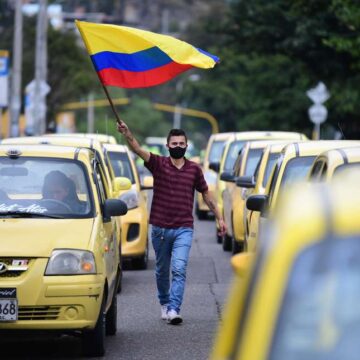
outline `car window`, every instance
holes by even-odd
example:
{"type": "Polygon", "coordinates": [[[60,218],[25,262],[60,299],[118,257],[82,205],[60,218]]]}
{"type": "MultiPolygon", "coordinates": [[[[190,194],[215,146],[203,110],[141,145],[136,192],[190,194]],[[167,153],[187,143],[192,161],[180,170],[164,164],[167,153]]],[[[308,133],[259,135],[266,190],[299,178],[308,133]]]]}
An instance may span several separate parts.
{"type": "Polygon", "coordinates": [[[224,165],[224,171],[232,171],[236,160],[238,156],[240,151],[244,145],[246,143],[243,141],[235,141],[230,144],[226,157],[224,165]]]}
{"type": "Polygon", "coordinates": [[[123,152],[109,152],[110,161],[114,171],[116,177],[124,177],[128,178],[131,182],[133,185],[135,182],[135,178],[132,169],[131,165],[130,160],[127,153],[123,152]]]}
{"type": "Polygon", "coordinates": [[[225,141],[213,141],[209,153],[209,162],[220,162],[223,151],[225,145],[225,141]]]}
{"type": "Polygon", "coordinates": [[[262,182],[263,187],[266,187],[269,177],[274,166],[276,162],[280,155],[280,153],[273,153],[269,154],[268,160],[266,164],[263,180],[263,184],[262,182]]]}
{"type": "Polygon", "coordinates": [[[349,171],[354,172],[355,170],[358,174],[360,171],[360,162],[355,162],[353,163],[347,163],[340,166],[335,169],[334,175],[338,176],[336,175],[342,174],[349,171]]]}
{"type": "Polygon", "coordinates": [[[248,153],[247,160],[246,162],[244,176],[253,176],[257,165],[258,164],[262,154],[263,150],[264,149],[250,149],[248,153]]]}
{"type": "Polygon", "coordinates": [[[358,360],[360,352],[360,308],[358,304],[360,292],[360,239],[358,236],[345,239],[327,239],[308,248],[298,256],[290,273],[279,315],[268,360],[339,360],[358,360]]]}
{"type": "Polygon", "coordinates": [[[290,160],[286,165],[281,181],[279,192],[282,191],[290,185],[296,182],[301,181],[305,179],[314,160],[316,156],[305,156],[303,157],[297,157],[290,160]]]}
{"type": "Polygon", "coordinates": [[[67,218],[72,217],[81,217],[92,216],[93,210],[93,204],[89,182],[86,170],[79,161],[63,159],[39,158],[22,157],[14,158],[2,157],[0,160],[0,216],[9,211],[15,211],[19,213],[35,213],[47,215],[62,215],[67,218]]]}

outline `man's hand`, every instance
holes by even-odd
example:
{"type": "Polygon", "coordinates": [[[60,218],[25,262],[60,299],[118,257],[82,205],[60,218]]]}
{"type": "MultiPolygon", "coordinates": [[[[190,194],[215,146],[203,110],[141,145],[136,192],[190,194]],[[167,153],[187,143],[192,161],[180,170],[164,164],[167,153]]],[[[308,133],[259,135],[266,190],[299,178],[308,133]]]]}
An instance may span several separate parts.
{"type": "Polygon", "coordinates": [[[125,138],[131,150],[139,156],[146,162],[148,162],[150,158],[150,153],[147,151],[141,148],[141,147],[131,132],[126,124],[121,119],[120,122],[117,122],[117,129],[125,138]]]}
{"type": "Polygon", "coordinates": [[[119,132],[125,136],[128,131],[129,130],[127,125],[122,121],[121,122],[117,122],[117,128],[118,132],[119,132]]]}
{"type": "Polygon", "coordinates": [[[218,235],[221,236],[225,236],[227,231],[227,228],[225,223],[223,219],[221,217],[218,221],[219,228],[218,235]]]}

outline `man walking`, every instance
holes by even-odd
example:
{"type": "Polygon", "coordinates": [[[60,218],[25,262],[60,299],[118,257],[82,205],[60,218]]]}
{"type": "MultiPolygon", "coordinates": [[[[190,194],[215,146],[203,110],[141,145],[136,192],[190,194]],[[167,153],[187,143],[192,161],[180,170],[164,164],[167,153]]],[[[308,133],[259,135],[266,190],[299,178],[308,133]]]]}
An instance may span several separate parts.
{"type": "Polygon", "coordinates": [[[193,236],[193,216],[194,190],[201,192],[205,202],[214,213],[219,223],[220,235],[224,235],[226,231],[225,223],[219,213],[214,201],[210,196],[207,185],[200,166],[184,157],[187,147],[187,138],[185,132],[180,129],[172,129],[169,133],[167,139],[167,147],[169,151],[170,157],[161,156],[151,153],[141,147],[125,123],[121,122],[117,124],[118,131],[124,135],[130,148],[140,157],[144,160],[146,167],[152,172],[154,179],[153,197],[150,216],[150,223],[152,227],[151,237],[156,257],[156,279],[159,299],[161,307],[161,318],[174,325],[180,324],[182,320],[180,312],[185,286],[187,264],[193,236]],[[170,286],[170,267],[172,277],[170,286]]]}

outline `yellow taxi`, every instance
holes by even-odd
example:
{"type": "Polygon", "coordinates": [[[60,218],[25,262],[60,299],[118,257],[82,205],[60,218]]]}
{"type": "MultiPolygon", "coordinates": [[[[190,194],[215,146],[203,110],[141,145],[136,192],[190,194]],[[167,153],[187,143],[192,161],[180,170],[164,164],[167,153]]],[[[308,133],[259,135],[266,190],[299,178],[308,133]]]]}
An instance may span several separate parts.
{"type": "Polygon", "coordinates": [[[224,251],[228,251],[232,250],[234,254],[245,250],[244,246],[245,242],[244,214],[246,195],[246,188],[254,187],[254,175],[262,155],[264,149],[268,144],[279,142],[276,140],[259,140],[246,142],[236,160],[232,171],[224,172],[220,174],[220,179],[226,182],[225,188],[222,194],[223,202],[223,215],[227,228],[227,232],[223,239],[222,245],[224,251]],[[237,181],[241,180],[241,184],[237,181]],[[242,185],[241,189],[238,185],[242,185]]]}
{"type": "Polygon", "coordinates": [[[306,181],[311,167],[316,157],[325,151],[332,149],[348,147],[360,146],[360,141],[343,140],[339,141],[324,140],[313,141],[298,143],[293,143],[284,147],[268,181],[264,195],[253,195],[248,198],[246,204],[247,208],[251,211],[257,211],[261,213],[259,223],[257,229],[253,228],[253,240],[255,249],[259,234],[264,226],[266,226],[266,219],[269,213],[271,213],[275,207],[278,199],[286,190],[291,185],[297,182],[306,181]]]}
{"type": "Polygon", "coordinates": [[[119,198],[127,204],[128,212],[125,216],[121,217],[121,238],[122,254],[123,258],[130,259],[134,268],[139,269],[147,269],[149,247],[148,238],[148,216],[147,196],[144,190],[151,189],[152,185],[150,180],[153,177],[144,177],[144,184],[141,184],[136,166],[127,147],[123,145],[103,144],[110,161],[111,166],[116,177],[127,177],[131,182],[131,189],[123,192],[119,194],[119,198]]]}
{"type": "MultiPolygon", "coordinates": [[[[102,165],[106,181],[104,183],[107,192],[110,198],[118,198],[119,194],[123,191],[131,188],[131,183],[129,179],[124,177],[116,177],[110,164],[110,160],[102,144],[98,139],[86,137],[81,137],[74,135],[76,136],[40,136],[11,138],[3,139],[0,144],[23,144],[56,145],[87,148],[94,150],[98,160],[102,165]]],[[[121,231],[122,231],[120,218],[116,218],[118,225],[117,229],[118,233],[117,236],[120,254],[122,258],[121,239],[121,231]]],[[[119,292],[121,290],[122,276],[122,271],[121,274],[120,286],[118,288],[119,292]]]]}
{"type": "MultiPolygon", "coordinates": [[[[221,215],[224,215],[223,195],[222,195],[227,185],[226,181],[221,180],[221,173],[232,173],[234,169],[234,166],[239,154],[246,142],[258,140],[280,140],[284,139],[299,140],[305,140],[307,139],[305,135],[300,133],[292,132],[266,131],[251,131],[249,132],[243,132],[233,133],[228,139],[225,144],[220,163],[211,164],[210,168],[217,170],[217,175],[214,193],[214,197],[221,215]]],[[[217,239],[218,243],[222,243],[223,237],[218,235],[219,230],[217,225],[217,239]]]]}
{"type": "MultiPolygon", "coordinates": [[[[360,223],[357,218],[360,211],[360,190],[357,182],[342,181],[329,187],[323,184],[307,184],[291,191],[280,202],[271,230],[251,262],[243,261],[242,265],[248,266],[242,277],[236,275],[224,312],[223,320],[220,325],[209,360],[286,360],[290,359],[303,360],[337,359],[348,360],[358,359],[359,353],[360,317],[357,301],[360,290],[360,223]]],[[[246,254],[238,254],[237,257],[249,256],[246,254]]]]}
{"type": "MultiPolygon", "coordinates": [[[[209,188],[209,193],[213,196],[219,164],[220,164],[221,156],[226,142],[229,137],[235,133],[229,132],[227,133],[222,133],[212,134],[209,139],[207,145],[203,161],[202,167],[204,176],[209,188]]],[[[199,220],[203,220],[207,219],[209,214],[210,210],[207,205],[204,201],[201,194],[197,192],[196,195],[196,200],[195,211],[197,216],[199,220]]]]}
{"type": "MultiPolygon", "coordinates": [[[[252,195],[261,195],[265,194],[265,190],[272,170],[279,157],[282,150],[287,144],[286,142],[283,142],[267,145],[263,152],[262,156],[254,176],[254,181],[251,185],[246,178],[239,178],[236,182],[238,186],[248,188],[248,189],[245,195],[245,199],[252,195]]],[[[249,251],[255,251],[256,247],[256,237],[260,214],[259,212],[249,211],[245,205],[244,209],[245,233],[244,250],[249,251]]]]}
{"type": "Polygon", "coordinates": [[[332,181],[333,177],[340,175],[345,172],[350,175],[354,174],[353,170],[360,171],[360,144],[359,147],[351,148],[336,149],[327,151],[319,155],[315,160],[313,165],[310,170],[309,175],[309,179],[312,181],[323,182],[327,182],[332,181]]]}
{"type": "Polygon", "coordinates": [[[111,199],[107,189],[105,171],[95,152],[91,149],[45,145],[17,145],[0,145],[0,299],[0,330],[49,330],[73,334],[81,331],[84,354],[94,356],[102,356],[105,350],[105,334],[113,335],[116,331],[117,311],[116,295],[121,273],[121,268],[117,238],[117,224],[113,216],[126,215],[126,205],[122,200],[111,199]]]}

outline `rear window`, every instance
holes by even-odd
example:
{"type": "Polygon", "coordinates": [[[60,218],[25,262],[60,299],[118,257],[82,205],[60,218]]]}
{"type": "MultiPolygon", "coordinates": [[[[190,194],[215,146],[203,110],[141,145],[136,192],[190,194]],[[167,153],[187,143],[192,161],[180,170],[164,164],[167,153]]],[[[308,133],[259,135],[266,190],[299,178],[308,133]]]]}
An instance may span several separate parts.
{"type": "Polygon", "coordinates": [[[248,155],[245,167],[245,176],[253,176],[255,172],[257,166],[262,155],[263,149],[250,149],[248,153],[248,155]]]}
{"type": "Polygon", "coordinates": [[[360,236],[343,239],[328,239],[310,247],[301,253],[295,262],[290,274],[279,315],[269,357],[269,360],[358,360],[360,352],[360,308],[358,302],[360,295],[360,236]]]}
{"type": "Polygon", "coordinates": [[[296,182],[301,181],[305,179],[316,156],[308,156],[306,157],[297,157],[290,160],[287,164],[285,168],[283,176],[281,181],[281,185],[280,189],[283,189],[289,185],[291,185],[296,182]]]}
{"type": "Polygon", "coordinates": [[[221,158],[225,143],[225,141],[214,141],[211,146],[209,154],[209,162],[220,162],[221,158]]]}
{"type": "Polygon", "coordinates": [[[229,147],[229,148],[225,161],[224,167],[224,171],[231,171],[233,170],[236,159],[240,151],[243,147],[245,143],[244,141],[233,141],[229,147]]]}
{"type": "Polygon", "coordinates": [[[131,182],[133,185],[135,182],[135,178],[132,169],[131,165],[130,160],[127,153],[123,152],[109,152],[109,155],[111,163],[115,176],[116,177],[124,177],[128,178],[131,182]]]}

